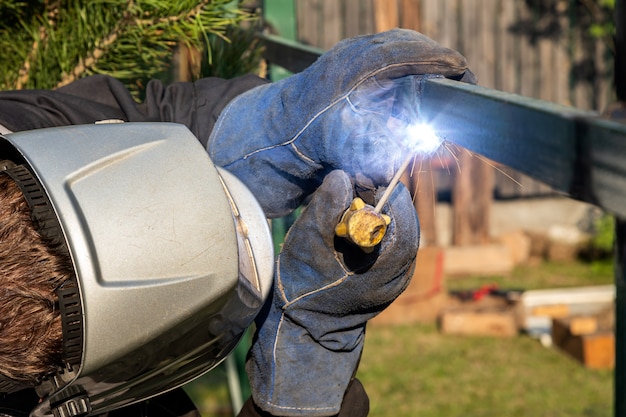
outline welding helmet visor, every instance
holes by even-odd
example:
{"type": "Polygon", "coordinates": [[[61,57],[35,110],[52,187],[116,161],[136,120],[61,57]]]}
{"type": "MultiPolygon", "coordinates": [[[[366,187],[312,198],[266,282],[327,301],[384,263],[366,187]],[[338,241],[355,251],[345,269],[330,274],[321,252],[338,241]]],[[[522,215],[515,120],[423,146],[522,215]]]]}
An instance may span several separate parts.
{"type": "MultiPolygon", "coordinates": [[[[36,389],[43,401],[30,411],[31,415],[73,416],[103,413],[156,395],[185,383],[218,365],[235,346],[262,306],[270,290],[273,271],[273,249],[268,224],[260,207],[248,189],[234,177],[213,164],[196,138],[182,125],[163,123],[125,123],[88,125],[36,130],[0,136],[0,159],[11,161],[4,166],[24,191],[33,183],[36,188],[30,210],[39,203],[48,206],[50,216],[42,221],[51,236],[58,232],[58,244],[65,247],[74,267],[76,279],[58,291],[64,334],[64,362],[55,374],[43,375],[36,389]]],[[[6,394],[25,388],[4,377],[0,382],[0,392],[6,394]]]]}

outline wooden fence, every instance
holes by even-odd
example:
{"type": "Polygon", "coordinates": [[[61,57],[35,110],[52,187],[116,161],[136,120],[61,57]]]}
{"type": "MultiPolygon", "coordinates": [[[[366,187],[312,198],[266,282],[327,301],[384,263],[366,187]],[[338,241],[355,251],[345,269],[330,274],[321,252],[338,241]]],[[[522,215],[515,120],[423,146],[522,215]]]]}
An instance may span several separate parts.
{"type": "MultiPolygon", "coordinates": [[[[612,78],[613,67],[610,46],[605,40],[590,36],[590,26],[596,18],[577,2],[566,0],[528,0],[524,1],[500,0],[296,0],[298,42],[327,49],[343,38],[379,31],[395,27],[404,27],[420,31],[445,46],[458,50],[467,58],[481,85],[487,87],[584,109],[601,111],[614,100],[612,78]]],[[[551,193],[549,188],[512,170],[501,168],[506,174],[496,171],[495,188],[499,198],[551,193]]]]}
{"type": "MultiPolygon", "coordinates": [[[[296,41],[327,50],[343,38],[400,27],[418,30],[443,45],[459,51],[465,56],[482,86],[588,110],[602,110],[613,101],[613,66],[609,43],[591,36],[590,27],[599,17],[583,7],[584,0],[294,0],[297,19],[296,41]]],[[[421,174],[430,176],[419,182],[420,196],[450,193],[454,206],[454,220],[453,243],[459,245],[484,243],[489,240],[490,201],[492,197],[513,198],[554,194],[551,188],[503,165],[493,170],[484,163],[463,153],[459,159],[460,171],[434,170],[421,174]]],[[[432,226],[423,230],[424,241],[428,244],[437,241],[432,210],[435,201],[418,197],[416,208],[425,225],[432,226]]]]}
{"type": "Polygon", "coordinates": [[[296,0],[298,41],[306,44],[327,49],[341,39],[365,33],[370,33],[394,27],[403,27],[418,30],[445,46],[458,50],[467,58],[481,85],[487,87],[572,106],[587,110],[601,110],[613,100],[611,52],[606,41],[591,37],[589,30],[594,18],[577,1],[559,0],[296,0]]]}

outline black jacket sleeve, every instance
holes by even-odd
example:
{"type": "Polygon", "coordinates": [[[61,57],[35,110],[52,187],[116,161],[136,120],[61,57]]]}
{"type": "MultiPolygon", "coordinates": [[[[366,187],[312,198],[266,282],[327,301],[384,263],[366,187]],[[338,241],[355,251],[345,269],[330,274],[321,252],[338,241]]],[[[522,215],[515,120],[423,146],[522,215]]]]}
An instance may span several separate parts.
{"type": "Polygon", "coordinates": [[[186,125],[205,146],[217,118],[226,105],[236,96],[267,81],[253,75],[249,75],[228,80],[211,77],[188,83],[176,83],[166,86],[158,80],[152,80],[147,84],[144,103],[137,103],[122,83],[111,77],[102,75],[96,75],[78,80],[54,91],[44,90],[25,90],[0,92],[0,124],[14,132],[39,128],[80,124],[90,124],[100,120],[118,119],[130,122],[141,122],[156,121],[180,123],[186,125]]]}

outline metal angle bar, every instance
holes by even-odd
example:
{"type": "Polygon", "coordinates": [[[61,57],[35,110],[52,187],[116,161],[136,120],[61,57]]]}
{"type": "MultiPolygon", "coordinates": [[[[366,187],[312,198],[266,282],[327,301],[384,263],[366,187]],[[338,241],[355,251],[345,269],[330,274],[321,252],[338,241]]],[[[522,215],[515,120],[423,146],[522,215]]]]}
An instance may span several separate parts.
{"type": "Polygon", "coordinates": [[[284,68],[293,73],[301,72],[312,64],[323,52],[323,50],[301,44],[297,42],[288,40],[279,36],[268,34],[258,34],[257,37],[261,40],[264,47],[263,57],[271,63],[284,68]]]}
{"type": "Polygon", "coordinates": [[[441,78],[425,79],[419,104],[420,118],[431,125],[443,139],[531,176],[574,198],[594,204],[616,214],[626,216],[626,125],[601,118],[598,113],[585,111],[544,101],[441,78]]]}

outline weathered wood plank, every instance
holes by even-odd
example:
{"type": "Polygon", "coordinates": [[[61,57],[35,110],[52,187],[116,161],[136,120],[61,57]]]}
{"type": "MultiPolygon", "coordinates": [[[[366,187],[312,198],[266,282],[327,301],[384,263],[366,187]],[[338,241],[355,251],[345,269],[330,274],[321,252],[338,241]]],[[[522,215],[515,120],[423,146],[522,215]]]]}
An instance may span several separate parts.
{"type": "Polygon", "coordinates": [[[374,15],[374,9],[373,0],[361,0],[359,2],[361,7],[360,10],[360,20],[361,18],[360,27],[361,33],[366,34],[375,32],[374,15]]]}
{"type": "Polygon", "coordinates": [[[353,37],[362,34],[361,27],[361,23],[363,19],[361,15],[361,2],[356,0],[345,0],[343,6],[343,14],[345,22],[344,25],[344,33],[345,37],[353,37]]]}
{"type": "Polygon", "coordinates": [[[419,31],[421,30],[420,6],[421,0],[400,0],[399,11],[400,23],[400,27],[414,30],[419,31]]]}
{"type": "Polygon", "coordinates": [[[555,345],[588,368],[595,369],[613,369],[615,365],[615,336],[612,330],[579,335],[571,332],[568,320],[554,320],[552,328],[552,338],[555,345]]]}
{"type": "Polygon", "coordinates": [[[573,66],[573,79],[574,83],[573,88],[573,105],[578,108],[586,110],[590,110],[589,98],[586,86],[582,82],[582,77],[583,61],[585,60],[582,30],[576,27],[572,29],[574,42],[572,43],[573,53],[571,57],[573,66]]]}
{"type": "MultiPolygon", "coordinates": [[[[433,39],[443,44],[439,30],[442,20],[439,14],[439,3],[434,2],[427,0],[422,0],[420,7],[421,20],[420,27],[420,32],[433,39]]],[[[441,2],[445,4],[445,0],[441,2]]]]}
{"type": "Polygon", "coordinates": [[[565,14],[561,14],[558,20],[559,30],[559,35],[555,40],[554,64],[553,69],[555,77],[554,79],[555,91],[554,101],[559,104],[566,105],[572,105],[569,93],[570,87],[570,78],[571,62],[568,55],[568,39],[567,35],[568,27],[568,21],[565,14]]]}
{"type": "Polygon", "coordinates": [[[374,0],[374,10],[375,28],[377,32],[385,31],[399,26],[398,1],[396,0],[374,0]]]}
{"type": "Polygon", "coordinates": [[[551,40],[543,37],[538,40],[537,45],[539,61],[539,73],[537,82],[539,83],[538,94],[537,98],[550,101],[555,101],[555,91],[554,87],[555,83],[555,77],[553,63],[554,49],[554,42],[551,40]]]}
{"type": "Polygon", "coordinates": [[[344,21],[341,10],[341,2],[334,0],[323,0],[322,5],[322,25],[320,45],[323,49],[329,49],[343,38],[343,23],[344,21]]]}
{"type": "Polygon", "coordinates": [[[494,18],[497,14],[497,5],[495,1],[491,0],[482,0],[477,18],[478,20],[481,48],[481,60],[483,63],[483,72],[481,84],[489,88],[495,88],[496,82],[496,77],[495,73],[496,67],[495,61],[496,41],[496,23],[494,18]]]}
{"type": "Polygon", "coordinates": [[[533,12],[525,2],[517,2],[518,8],[518,19],[520,42],[519,58],[520,60],[520,86],[518,94],[530,97],[536,98],[537,93],[536,85],[538,61],[537,58],[537,49],[533,47],[531,34],[533,18],[533,12]]]}
{"type": "Polygon", "coordinates": [[[518,334],[518,330],[513,310],[507,309],[464,309],[460,308],[446,310],[442,312],[440,320],[440,331],[445,334],[470,336],[471,335],[491,336],[504,337],[513,337],[518,334]]]}
{"type": "Polygon", "coordinates": [[[602,111],[615,100],[613,93],[613,87],[610,83],[602,82],[602,75],[607,73],[608,69],[607,63],[605,59],[605,56],[607,48],[605,41],[599,39],[595,41],[595,50],[594,61],[596,65],[598,73],[597,73],[595,82],[596,86],[595,93],[597,102],[594,108],[594,110],[602,111]]]}
{"type": "Polygon", "coordinates": [[[298,28],[298,39],[302,44],[318,47],[322,47],[319,38],[320,28],[322,24],[320,18],[321,0],[300,0],[296,2],[296,9],[298,28]]]}
{"type": "Polygon", "coordinates": [[[497,63],[497,88],[503,91],[514,93],[519,90],[519,67],[516,60],[516,54],[519,43],[519,37],[513,33],[513,26],[516,20],[516,10],[515,3],[508,0],[501,0],[498,27],[498,37],[499,41],[497,45],[496,59],[497,63]]]}

